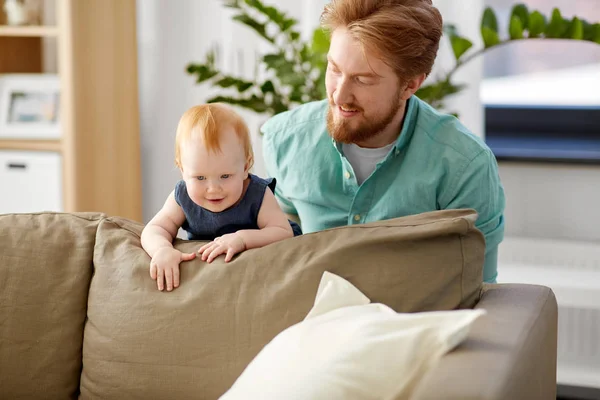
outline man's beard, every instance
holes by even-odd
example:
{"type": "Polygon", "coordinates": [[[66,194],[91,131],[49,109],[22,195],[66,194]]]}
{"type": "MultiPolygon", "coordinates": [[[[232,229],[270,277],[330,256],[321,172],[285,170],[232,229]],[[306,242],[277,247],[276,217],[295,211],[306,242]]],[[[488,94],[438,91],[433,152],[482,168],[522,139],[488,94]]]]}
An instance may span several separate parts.
{"type": "MultiPolygon", "coordinates": [[[[330,135],[335,141],[348,144],[364,142],[376,136],[384,130],[393,120],[400,108],[401,101],[399,93],[398,96],[394,96],[395,102],[389,110],[384,114],[378,114],[371,118],[363,117],[358,124],[351,119],[346,121],[343,117],[336,121],[334,115],[334,108],[338,107],[330,98],[327,116],[327,128],[330,135]],[[350,125],[355,124],[355,126],[350,125]]],[[[363,109],[353,104],[344,104],[342,108],[357,110],[362,113],[363,109]]]]}

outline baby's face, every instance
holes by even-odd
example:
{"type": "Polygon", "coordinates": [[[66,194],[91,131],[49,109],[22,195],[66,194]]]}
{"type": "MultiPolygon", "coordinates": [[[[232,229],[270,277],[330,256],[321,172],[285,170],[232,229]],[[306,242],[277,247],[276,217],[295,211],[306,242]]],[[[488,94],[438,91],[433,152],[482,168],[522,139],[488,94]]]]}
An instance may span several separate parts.
{"type": "Polygon", "coordinates": [[[203,140],[199,138],[192,138],[181,147],[181,169],[188,193],[193,202],[212,212],[221,212],[236,204],[243,194],[244,181],[248,176],[244,150],[235,132],[231,128],[222,132],[220,143],[221,152],[208,151],[204,145],[203,140]]]}

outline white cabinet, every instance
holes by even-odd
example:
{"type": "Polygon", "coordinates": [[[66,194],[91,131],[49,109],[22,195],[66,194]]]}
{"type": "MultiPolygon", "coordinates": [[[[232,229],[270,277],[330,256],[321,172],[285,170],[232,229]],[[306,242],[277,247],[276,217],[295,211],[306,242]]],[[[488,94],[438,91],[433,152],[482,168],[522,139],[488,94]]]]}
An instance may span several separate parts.
{"type": "Polygon", "coordinates": [[[59,153],[45,152],[31,152],[4,150],[0,152],[0,214],[47,211],[62,211],[62,176],[61,157],[59,153]]]}

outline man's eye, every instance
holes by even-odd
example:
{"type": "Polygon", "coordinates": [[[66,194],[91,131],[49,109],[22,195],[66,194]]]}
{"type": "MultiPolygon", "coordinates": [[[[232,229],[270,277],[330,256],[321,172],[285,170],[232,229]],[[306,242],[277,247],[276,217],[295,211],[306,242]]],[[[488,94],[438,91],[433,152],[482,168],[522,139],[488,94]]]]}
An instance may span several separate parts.
{"type": "Polygon", "coordinates": [[[203,176],[197,176],[197,180],[201,181],[205,180],[205,177],[203,176]]]}
{"type": "Polygon", "coordinates": [[[222,177],[220,178],[224,179],[228,179],[231,175],[229,174],[225,174],[220,176],[222,177]]]}

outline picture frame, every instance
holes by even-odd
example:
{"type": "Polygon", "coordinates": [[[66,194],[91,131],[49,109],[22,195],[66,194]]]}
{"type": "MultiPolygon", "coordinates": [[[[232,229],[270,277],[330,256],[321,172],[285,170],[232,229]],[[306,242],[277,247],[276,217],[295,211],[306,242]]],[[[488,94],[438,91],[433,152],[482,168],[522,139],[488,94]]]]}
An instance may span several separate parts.
{"type": "Polygon", "coordinates": [[[6,74],[0,76],[0,139],[22,140],[42,140],[57,139],[61,137],[60,120],[60,83],[58,75],[54,74],[6,74]]]}

